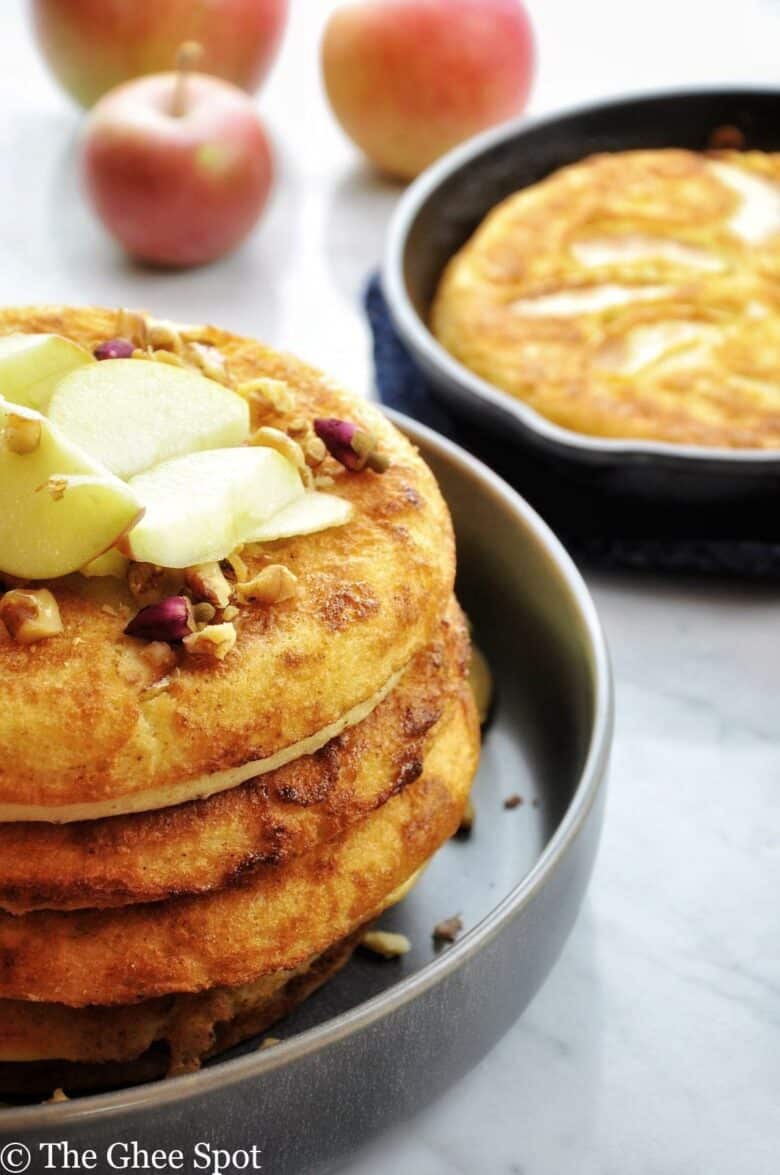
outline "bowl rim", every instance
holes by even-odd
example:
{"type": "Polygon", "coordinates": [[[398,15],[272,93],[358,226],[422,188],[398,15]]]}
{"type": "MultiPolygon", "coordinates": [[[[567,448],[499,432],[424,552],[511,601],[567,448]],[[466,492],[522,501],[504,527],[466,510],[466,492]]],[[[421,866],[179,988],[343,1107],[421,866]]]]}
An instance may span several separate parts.
{"type": "Polygon", "coordinates": [[[594,707],[586,758],[568,807],[531,869],[481,920],[468,930],[448,951],[437,956],[419,970],[366,1001],[267,1050],[257,1051],[209,1066],[198,1072],[109,1093],[85,1096],[71,1101],[4,1108],[0,1113],[0,1133],[31,1131],[86,1124],[98,1117],[106,1119],[125,1113],[174,1106],[207,1093],[273,1072],[371,1027],[374,1023],[418,997],[456,971],[497,936],[540,891],[576,839],[605,782],[614,724],[614,687],[606,641],[593,599],[578,569],[559,540],[525,500],[487,466],[449,440],[401,414],[389,411],[390,418],[412,440],[461,472],[465,479],[480,481],[500,505],[510,510],[551,559],[551,568],[566,588],[585,637],[594,697],[594,707]]]}
{"type": "Polygon", "coordinates": [[[607,462],[656,463],[688,469],[728,468],[730,473],[780,473],[780,449],[753,450],[670,443],[651,440],[592,437],[553,423],[530,406],[473,373],[443,348],[413,305],[406,286],[404,268],[408,237],[423,206],[457,171],[478,165],[481,157],[495,147],[575,117],[608,112],[627,106],[706,98],[717,100],[780,99],[780,89],[768,85],[724,86],[701,85],[634,92],[603,100],[588,100],[553,111],[509,121],[465,141],[428,167],[403,193],[389,224],[381,268],[382,283],[390,313],[403,342],[423,366],[440,378],[439,389],[445,397],[466,400],[474,410],[487,404],[547,448],[599,466],[607,462]]]}

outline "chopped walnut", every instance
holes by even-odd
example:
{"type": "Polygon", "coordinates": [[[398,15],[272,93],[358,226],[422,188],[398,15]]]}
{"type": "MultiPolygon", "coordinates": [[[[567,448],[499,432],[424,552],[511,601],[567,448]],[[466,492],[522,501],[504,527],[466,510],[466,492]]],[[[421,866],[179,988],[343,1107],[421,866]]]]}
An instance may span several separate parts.
{"type": "Polygon", "coordinates": [[[47,1104],[53,1104],[71,1101],[62,1088],[56,1088],[52,1095],[48,1100],[47,1104]]]}
{"type": "Polygon", "coordinates": [[[199,369],[203,375],[224,385],[229,384],[229,378],[225,356],[214,345],[193,341],[185,344],[184,351],[184,358],[193,366],[199,369]]]}
{"type": "Polygon", "coordinates": [[[28,644],[53,637],[63,632],[63,626],[57,602],[49,589],[15,589],[6,593],[0,600],[0,618],[15,641],[22,644],[28,644]]]}
{"type": "Polygon", "coordinates": [[[236,643],[236,630],[233,624],[228,622],[217,624],[208,625],[204,628],[184,638],[183,643],[188,653],[193,656],[224,660],[234,647],[236,643]]]}
{"type": "Polygon", "coordinates": [[[317,435],[313,435],[303,443],[303,449],[306,462],[310,467],[314,468],[322,464],[328,454],[324,442],[317,435]]]}
{"type": "Polygon", "coordinates": [[[146,348],[149,344],[149,336],[146,315],[123,308],[118,311],[116,336],[130,340],[140,349],[146,348]]]}
{"type": "Polygon", "coordinates": [[[182,571],[174,569],[165,569],[149,563],[132,562],[127,571],[127,584],[135,599],[143,606],[158,602],[178,593],[184,581],[184,575],[182,571]]]}
{"type": "Polygon", "coordinates": [[[281,1038],[277,1038],[272,1036],[266,1036],[258,1047],[258,1051],[264,1051],[281,1043],[281,1038]]]}
{"type": "Polygon", "coordinates": [[[162,349],[157,349],[152,352],[151,357],[154,361],[181,368],[186,366],[184,359],[179,355],[173,352],[162,349]]]}
{"type": "Polygon", "coordinates": [[[239,609],[233,605],[230,605],[224,609],[222,613],[222,619],[225,621],[233,621],[239,614],[239,609]]]}
{"type": "Polygon", "coordinates": [[[242,582],[248,579],[249,572],[246,564],[238,550],[236,550],[226,557],[224,561],[229,565],[237,582],[242,582]]]}
{"type": "Polygon", "coordinates": [[[382,957],[388,959],[400,957],[408,953],[411,949],[411,944],[408,938],[402,934],[379,930],[369,930],[361,937],[361,946],[382,957]]]}
{"type": "Polygon", "coordinates": [[[18,455],[27,455],[35,451],[40,443],[42,429],[40,420],[9,411],[5,418],[5,424],[3,432],[3,438],[6,448],[11,452],[18,455]]]}
{"type": "Polygon", "coordinates": [[[251,434],[249,441],[250,445],[266,447],[273,449],[292,463],[298,471],[305,486],[309,488],[313,482],[312,474],[306,463],[304,452],[301,446],[283,431],[270,427],[261,427],[251,434]]]}
{"type": "Polygon", "coordinates": [[[184,349],[184,345],[180,334],[175,324],[166,320],[147,317],[146,324],[148,335],[147,342],[155,351],[162,350],[181,355],[184,349]]]}
{"type": "Polygon", "coordinates": [[[326,489],[335,485],[335,479],[333,476],[326,474],[319,474],[314,477],[314,485],[315,489],[326,489]]]}
{"type": "Polygon", "coordinates": [[[261,414],[272,412],[280,414],[289,413],[295,405],[294,395],[288,384],[283,381],[266,377],[261,377],[239,384],[236,391],[249,401],[251,406],[261,414]]]}
{"type": "Polygon", "coordinates": [[[293,598],[297,593],[297,577],[286,567],[280,564],[273,564],[266,567],[250,580],[236,585],[236,598],[241,602],[253,601],[265,604],[274,604],[293,598]]]}
{"type": "Polygon", "coordinates": [[[218,562],[213,562],[190,567],[184,573],[185,582],[196,600],[203,600],[219,608],[223,608],[227,606],[230,600],[232,589],[218,562]]]}
{"type": "Polygon", "coordinates": [[[458,916],[453,916],[443,920],[436,925],[433,930],[432,935],[435,941],[453,943],[463,928],[463,924],[462,919],[458,916]]]}

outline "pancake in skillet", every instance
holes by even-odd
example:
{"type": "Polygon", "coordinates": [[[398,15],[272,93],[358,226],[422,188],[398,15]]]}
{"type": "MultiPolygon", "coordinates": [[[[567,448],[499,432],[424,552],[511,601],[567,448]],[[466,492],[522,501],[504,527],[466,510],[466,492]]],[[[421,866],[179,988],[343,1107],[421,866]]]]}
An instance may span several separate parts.
{"type": "Polygon", "coordinates": [[[780,447],[780,154],[720,152],[707,155],[672,149],[595,155],[511,196],[494,210],[445,270],[432,311],[432,329],[443,346],[474,373],[524,402],[559,425],[585,434],[717,447],[766,449],[780,447]]]}
{"type": "MultiPolygon", "coordinates": [[[[415,656],[433,637],[453,589],[454,553],[450,519],[432,475],[411,446],[374,407],[346,397],[322,375],[258,343],[204,327],[197,338],[219,349],[234,385],[263,376],[285,382],[292,394],[293,408],[264,414],[261,424],[282,428],[317,417],[346,417],[372,430],[391,464],[384,476],[333,469],[335,482],[329,492],[349,498],[356,514],[346,526],[271,544],[245,560],[250,578],[273,558],[299,577],[297,597],[273,607],[242,605],[237,646],[219,666],[187,664],[162,692],[149,692],[149,676],[138,659],[138,643],[122,632],[137,605],[117,579],[91,583],[78,576],[57,583],[56,596],[65,630],[64,637],[23,648],[11,641],[0,642],[0,673],[4,682],[4,704],[0,713],[0,820],[68,821],[168,806],[234,785],[261,772],[264,760],[311,738],[320,747],[336,733],[331,724],[363,718],[415,656]]],[[[97,309],[48,309],[8,310],[0,314],[0,331],[57,332],[89,347],[117,333],[116,313],[97,309]]]]}

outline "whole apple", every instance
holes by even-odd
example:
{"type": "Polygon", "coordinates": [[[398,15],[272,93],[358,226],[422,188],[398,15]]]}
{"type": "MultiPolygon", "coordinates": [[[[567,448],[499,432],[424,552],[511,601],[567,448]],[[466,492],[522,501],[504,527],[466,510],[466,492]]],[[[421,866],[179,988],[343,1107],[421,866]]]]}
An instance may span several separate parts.
{"type": "Polygon", "coordinates": [[[205,74],[166,73],[130,81],[107,94],[96,104],[87,121],[82,148],[83,175],[90,199],[107,229],[136,257],[163,265],[188,266],[211,261],[237,246],[257,221],[270,191],[273,168],[268,137],[250,99],[240,89],[205,74]]]}
{"type": "Polygon", "coordinates": [[[533,74],[534,46],[531,24],[521,0],[362,0],[337,9],[326,26],[322,54],[325,85],[333,110],[346,133],[380,169],[403,178],[412,178],[457,143],[490,126],[520,113],[527,99],[533,74]]]}
{"type": "Polygon", "coordinates": [[[288,0],[33,0],[34,25],[42,52],[61,85],[80,103],[90,107],[100,96],[127,79],[172,69],[179,44],[194,39],[204,47],[203,72],[217,75],[249,91],[256,89],[269,69],[277,50],[286,21],[288,0]]]}

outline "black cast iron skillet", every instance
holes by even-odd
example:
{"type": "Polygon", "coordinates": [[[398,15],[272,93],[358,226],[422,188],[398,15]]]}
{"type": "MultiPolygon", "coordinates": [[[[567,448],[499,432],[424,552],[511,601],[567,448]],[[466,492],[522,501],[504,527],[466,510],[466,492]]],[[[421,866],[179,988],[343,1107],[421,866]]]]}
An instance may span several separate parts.
{"type": "Polygon", "coordinates": [[[649,503],[673,504],[684,509],[676,523],[702,536],[732,533],[740,538],[778,536],[776,501],[780,485],[780,450],[756,452],[590,437],[559,427],[466,369],[439,345],[426,325],[432,297],[445,264],[472,234],[489,210],[506,196],[593,152],[676,146],[699,150],[711,145],[714,133],[723,126],[739,128],[747,148],[780,151],[780,90],[734,89],[637,96],[580,108],[559,115],[510,124],[468,142],[431,167],[404,194],[390,228],[382,279],[392,318],[404,344],[428,378],[435,393],[462,422],[459,437],[523,490],[554,525],[558,519],[533,490],[534,478],[549,473],[575,489],[586,484],[595,495],[582,522],[597,526],[600,504],[619,497],[641,511],[649,503]],[[486,451],[482,434],[492,436],[496,448],[486,451]],[[511,476],[521,466],[532,482],[511,476]]]}

